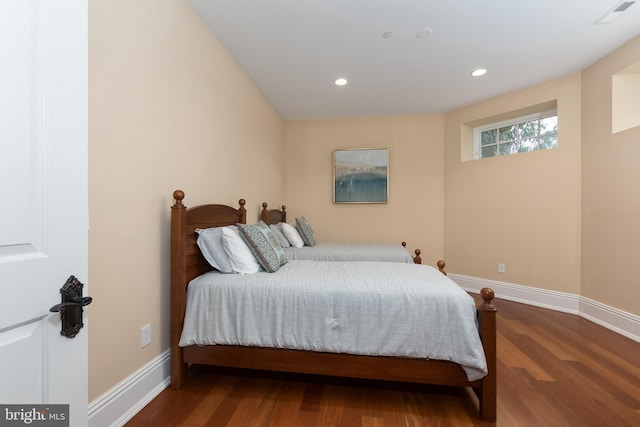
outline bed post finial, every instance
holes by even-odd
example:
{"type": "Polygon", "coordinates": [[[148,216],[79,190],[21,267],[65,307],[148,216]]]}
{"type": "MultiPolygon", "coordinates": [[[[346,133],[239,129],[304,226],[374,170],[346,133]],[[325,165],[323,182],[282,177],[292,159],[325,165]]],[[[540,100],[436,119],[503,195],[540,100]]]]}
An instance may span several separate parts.
{"type": "Polygon", "coordinates": [[[439,270],[442,274],[447,275],[446,271],[444,269],[446,265],[445,261],[443,260],[438,260],[437,262],[437,266],[439,270]]]}
{"type": "Polygon", "coordinates": [[[267,202],[263,202],[262,205],[262,209],[260,213],[260,217],[263,222],[267,224],[269,223],[268,220],[268,215],[267,210],[268,204],[267,202]]]}
{"type": "Polygon", "coordinates": [[[242,224],[246,224],[246,210],[245,206],[246,202],[245,199],[240,199],[238,203],[239,203],[240,207],[239,210],[242,214],[242,218],[241,222],[242,224]]]}
{"type": "Polygon", "coordinates": [[[493,305],[492,306],[492,301],[495,297],[495,293],[494,292],[491,288],[485,288],[487,287],[483,288],[482,288],[480,293],[483,300],[484,301],[482,305],[483,308],[491,309],[495,309],[493,305]]]}
{"type": "Polygon", "coordinates": [[[185,195],[183,191],[181,190],[176,190],[173,192],[173,196],[176,201],[176,204],[182,204],[182,200],[184,199],[185,195]]]}

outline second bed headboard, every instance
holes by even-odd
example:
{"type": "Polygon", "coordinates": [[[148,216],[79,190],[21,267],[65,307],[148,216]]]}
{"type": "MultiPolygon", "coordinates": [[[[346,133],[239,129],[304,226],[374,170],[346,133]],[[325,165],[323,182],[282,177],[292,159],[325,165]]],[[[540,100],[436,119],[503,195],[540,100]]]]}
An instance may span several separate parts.
{"type": "Polygon", "coordinates": [[[281,210],[273,209],[269,210],[266,202],[262,202],[261,220],[268,225],[272,224],[276,224],[280,222],[287,222],[286,206],[282,204],[281,210]]]}

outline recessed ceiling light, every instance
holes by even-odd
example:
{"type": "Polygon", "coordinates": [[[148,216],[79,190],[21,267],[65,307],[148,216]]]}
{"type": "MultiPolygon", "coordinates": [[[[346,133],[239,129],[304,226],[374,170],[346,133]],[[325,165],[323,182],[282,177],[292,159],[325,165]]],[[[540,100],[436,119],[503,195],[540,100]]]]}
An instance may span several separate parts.
{"type": "Polygon", "coordinates": [[[471,74],[474,77],[478,77],[482,76],[487,73],[487,70],[482,68],[474,70],[471,74]]]}
{"type": "Polygon", "coordinates": [[[391,38],[392,36],[392,32],[384,32],[382,35],[383,38],[391,38]]]}
{"type": "Polygon", "coordinates": [[[428,28],[424,28],[416,33],[416,37],[420,39],[426,38],[430,37],[432,33],[432,29],[428,28]]]}
{"type": "Polygon", "coordinates": [[[339,86],[343,86],[347,84],[347,79],[343,78],[339,78],[334,81],[335,85],[339,86]]]}

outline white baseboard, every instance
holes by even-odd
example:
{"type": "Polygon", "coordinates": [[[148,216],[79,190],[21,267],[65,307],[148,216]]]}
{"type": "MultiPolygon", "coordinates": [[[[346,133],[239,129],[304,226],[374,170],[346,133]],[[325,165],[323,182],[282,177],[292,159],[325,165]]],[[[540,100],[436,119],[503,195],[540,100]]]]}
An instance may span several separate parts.
{"type": "Polygon", "coordinates": [[[536,288],[504,282],[466,276],[448,272],[448,276],[466,290],[478,294],[483,287],[493,288],[497,298],[513,301],[578,315],[635,341],[640,343],[640,316],[635,315],[578,295],[536,288]]]}
{"type": "Polygon", "coordinates": [[[624,336],[637,342],[640,342],[640,317],[593,300],[586,298],[581,298],[580,305],[580,316],[592,321],[606,328],[616,332],[624,336]]]}
{"type": "Polygon", "coordinates": [[[170,384],[170,352],[167,350],[104,394],[90,403],[88,412],[89,416],[89,427],[119,427],[123,425],[129,420],[170,384]]]}

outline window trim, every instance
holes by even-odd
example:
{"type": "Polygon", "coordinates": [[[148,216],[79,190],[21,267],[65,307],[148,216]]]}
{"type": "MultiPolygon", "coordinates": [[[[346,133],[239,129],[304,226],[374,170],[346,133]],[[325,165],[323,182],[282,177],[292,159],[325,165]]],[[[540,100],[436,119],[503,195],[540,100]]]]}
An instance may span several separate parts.
{"type": "MultiPolygon", "coordinates": [[[[479,160],[484,158],[481,155],[481,133],[487,130],[495,129],[499,132],[499,128],[525,122],[544,119],[550,117],[558,116],[556,108],[534,113],[505,120],[475,127],[473,129],[473,160],[479,160]]],[[[498,155],[485,158],[502,157],[499,153],[498,155]]]]}

